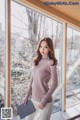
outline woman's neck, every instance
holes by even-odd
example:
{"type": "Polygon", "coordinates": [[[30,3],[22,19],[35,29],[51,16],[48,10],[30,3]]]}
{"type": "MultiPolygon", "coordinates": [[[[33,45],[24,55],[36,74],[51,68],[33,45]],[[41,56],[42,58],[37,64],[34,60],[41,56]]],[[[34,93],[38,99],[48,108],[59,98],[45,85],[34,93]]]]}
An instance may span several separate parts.
{"type": "Polygon", "coordinates": [[[42,55],[42,59],[49,59],[49,56],[48,55],[44,55],[43,57],[42,55]]]}

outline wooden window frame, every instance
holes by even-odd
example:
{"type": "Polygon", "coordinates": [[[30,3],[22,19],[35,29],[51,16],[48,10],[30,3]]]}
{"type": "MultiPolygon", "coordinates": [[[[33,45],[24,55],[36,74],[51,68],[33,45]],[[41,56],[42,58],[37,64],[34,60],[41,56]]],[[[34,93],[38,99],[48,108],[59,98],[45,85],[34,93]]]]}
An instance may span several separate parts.
{"type": "MultiPolygon", "coordinates": [[[[62,55],[63,53],[62,60],[62,64],[63,62],[62,67],[62,81],[61,85],[62,84],[60,88],[61,91],[62,89],[62,98],[61,96],[62,100],[61,98],[62,108],[61,106],[62,110],[62,111],[66,111],[66,62],[67,56],[66,58],[67,54],[67,24],[68,24],[70,23],[69,22],[64,21],[60,19],[58,19],[55,17],[53,16],[55,15],[49,12],[44,9],[41,8],[35,4],[35,5],[29,2],[31,0],[12,0],[20,4],[28,7],[39,12],[40,13],[47,16],[48,17],[59,22],[63,24],[63,42],[62,55]]],[[[5,105],[7,106],[11,106],[11,0],[6,0],[6,99],[5,103],[6,101],[5,105]]],[[[75,23],[74,21],[72,24],[70,24],[72,26],[74,26],[73,27],[78,29],[79,28],[77,24],[75,25],[77,26],[73,25],[74,22],[75,23]]]]}

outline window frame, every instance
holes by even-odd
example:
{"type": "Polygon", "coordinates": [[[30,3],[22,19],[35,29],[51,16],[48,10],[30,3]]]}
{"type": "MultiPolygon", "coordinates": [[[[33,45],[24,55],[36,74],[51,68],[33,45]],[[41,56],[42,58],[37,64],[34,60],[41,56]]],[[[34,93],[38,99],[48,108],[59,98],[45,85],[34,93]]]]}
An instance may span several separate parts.
{"type": "MultiPolygon", "coordinates": [[[[69,26],[69,23],[68,25],[67,22],[63,21],[60,21],[62,20],[56,18],[51,12],[51,14],[44,10],[40,10],[37,6],[35,8],[35,6],[31,4],[27,4],[27,1],[23,0],[12,0],[12,1],[17,2],[17,3],[29,8],[30,8],[37,11],[38,12],[54,20],[55,20],[63,25],[63,38],[62,53],[62,76],[61,74],[62,83],[60,85],[62,86],[59,88],[59,92],[61,89],[61,109],[62,111],[66,111],[66,61],[67,51],[66,53],[67,49],[67,26],[69,26]]],[[[11,61],[11,0],[7,0],[6,3],[6,106],[10,106],[11,100],[11,64],[10,66],[11,61]]],[[[78,26],[74,28],[79,30],[77,31],[80,31],[78,28],[77,29],[78,26]]],[[[71,25],[70,26],[74,27],[74,26],[71,25]]]]}

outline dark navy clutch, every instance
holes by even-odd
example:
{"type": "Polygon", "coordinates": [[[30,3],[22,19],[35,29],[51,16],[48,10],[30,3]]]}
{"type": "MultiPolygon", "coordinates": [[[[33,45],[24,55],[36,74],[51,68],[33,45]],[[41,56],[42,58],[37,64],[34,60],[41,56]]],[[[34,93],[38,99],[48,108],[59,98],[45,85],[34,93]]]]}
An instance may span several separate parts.
{"type": "Polygon", "coordinates": [[[28,100],[27,104],[25,106],[23,102],[21,105],[17,106],[18,115],[20,116],[20,119],[22,119],[31,114],[35,112],[36,110],[31,100],[28,100]]]}

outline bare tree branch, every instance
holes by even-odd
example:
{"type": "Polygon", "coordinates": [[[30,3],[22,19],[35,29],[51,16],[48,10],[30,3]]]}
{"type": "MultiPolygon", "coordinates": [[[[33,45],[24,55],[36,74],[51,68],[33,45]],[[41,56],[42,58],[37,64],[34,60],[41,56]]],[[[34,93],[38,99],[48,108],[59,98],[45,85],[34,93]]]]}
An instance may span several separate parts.
{"type": "Polygon", "coordinates": [[[29,29],[19,27],[12,25],[10,26],[20,29],[27,30],[29,29]]]}
{"type": "Polygon", "coordinates": [[[24,21],[17,17],[13,14],[12,15],[21,22],[28,27],[28,26],[24,21]]]}

